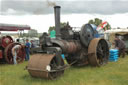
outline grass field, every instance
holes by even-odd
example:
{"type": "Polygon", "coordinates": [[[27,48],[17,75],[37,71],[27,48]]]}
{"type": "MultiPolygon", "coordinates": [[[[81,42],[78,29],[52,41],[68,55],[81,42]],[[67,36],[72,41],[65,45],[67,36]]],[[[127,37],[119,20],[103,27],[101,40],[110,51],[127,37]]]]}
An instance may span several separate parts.
{"type": "Polygon", "coordinates": [[[25,71],[24,69],[27,64],[27,62],[21,63],[23,64],[15,65],[0,65],[0,85],[128,85],[128,56],[125,58],[119,58],[119,61],[115,62],[110,62],[106,65],[102,67],[97,67],[95,68],[90,66],[82,67],[77,68],[73,67],[70,68],[65,71],[64,75],[59,78],[55,80],[48,80],[36,78],[32,78],[28,73],[26,69],[25,71]]]}

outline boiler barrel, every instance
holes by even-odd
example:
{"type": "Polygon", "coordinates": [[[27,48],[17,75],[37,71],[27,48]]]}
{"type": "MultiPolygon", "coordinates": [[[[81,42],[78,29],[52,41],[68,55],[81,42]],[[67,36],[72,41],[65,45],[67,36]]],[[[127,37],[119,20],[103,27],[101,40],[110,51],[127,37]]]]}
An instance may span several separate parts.
{"type": "Polygon", "coordinates": [[[53,42],[55,46],[59,46],[62,50],[63,53],[74,53],[80,50],[81,49],[81,45],[79,41],[71,41],[59,40],[55,40],[57,41],[53,41],[53,42]]]}

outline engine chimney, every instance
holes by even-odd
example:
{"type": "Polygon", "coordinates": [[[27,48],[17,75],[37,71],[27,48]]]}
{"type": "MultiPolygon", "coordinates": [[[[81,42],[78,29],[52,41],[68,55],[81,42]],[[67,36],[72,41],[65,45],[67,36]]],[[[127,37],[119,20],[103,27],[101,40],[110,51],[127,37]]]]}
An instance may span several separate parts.
{"type": "Polygon", "coordinates": [[[56,6],[54,7],[55,19],[55,28],[56,34],[56,38],[60,39],[61,38],[60,29],[60,8],[62,7],[58,6],[56,6]]]}

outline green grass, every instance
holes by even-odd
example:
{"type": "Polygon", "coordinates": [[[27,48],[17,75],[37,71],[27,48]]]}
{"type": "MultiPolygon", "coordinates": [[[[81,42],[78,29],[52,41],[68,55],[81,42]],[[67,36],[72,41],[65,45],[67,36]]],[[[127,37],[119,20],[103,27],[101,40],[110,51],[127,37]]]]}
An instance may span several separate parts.
{"type": "Polygon", "coordinates": [[[77,68],[73,67],[70,68],[65,71],[64,75],[59,78],[55,80],[50,80],[35,78],[31,77],[27,71],[28,70],[24,70],[24,69],[27,64],[27,62],[21,63],[23,64],[15,65],[0,65],[0,85],[128,85],[128,56],[125,58],[119,58],[119,61],[115,62],[110,62],[106,65],[102,67],[90,67],[92,66],[81,67],[77,68]]]}

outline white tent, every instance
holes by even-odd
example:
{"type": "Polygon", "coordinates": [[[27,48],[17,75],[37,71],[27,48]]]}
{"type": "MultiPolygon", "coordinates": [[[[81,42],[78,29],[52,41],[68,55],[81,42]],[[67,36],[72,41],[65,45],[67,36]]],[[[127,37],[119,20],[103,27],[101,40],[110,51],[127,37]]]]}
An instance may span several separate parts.
{"type": "Polygon", "coordinates": [[[109,42],[112,46],[113,41],[114,43],[115,36],[116,34],[123,35],[128,34],[128,28],[119,28],[121,29],[116,29],[106,30],[104,33],[104,37],[108,42],[109,40],[109,42]]]}
{"type": "Polygon", "coordinates": [[[104,34],[108,33],[112,34],[110,33],[115,33],[124,34],[128,34],[128,28],[124,28],[116,29],[114,28],[110,30],[106,30],[104,33],[104,34]]]}
{"type": "Polygon", "coordinates": [[[113,29],[107,30],[104,32],[104,38],[107,39],[109,38],[111,42],[111,40],[113,41],[114,37],[115,37],[115,34],[125,35],[125,34],[128,34],[128,28],[120,28],[120,29],[115,29],[114,27],[113,29]],[[109,37],[110,37],[110,38],[109,37]]]}

